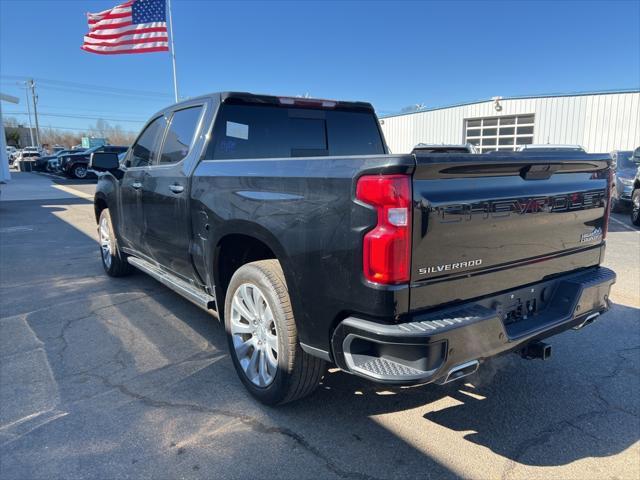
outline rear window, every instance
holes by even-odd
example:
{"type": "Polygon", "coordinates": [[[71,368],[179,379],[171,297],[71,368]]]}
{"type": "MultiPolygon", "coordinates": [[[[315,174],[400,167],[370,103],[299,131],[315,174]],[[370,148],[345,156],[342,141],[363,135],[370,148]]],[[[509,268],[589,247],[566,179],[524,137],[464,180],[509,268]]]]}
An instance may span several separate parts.
{"type": "Polygon", "coordinates": [[[216,121],[212,137],[207,153],[207,158],[220,159],[284,158],[291,157],[364,155],[385,153],[376,118],[373,113],[348,111],[292,108],[252,105],[223,105],[216,121]]]}

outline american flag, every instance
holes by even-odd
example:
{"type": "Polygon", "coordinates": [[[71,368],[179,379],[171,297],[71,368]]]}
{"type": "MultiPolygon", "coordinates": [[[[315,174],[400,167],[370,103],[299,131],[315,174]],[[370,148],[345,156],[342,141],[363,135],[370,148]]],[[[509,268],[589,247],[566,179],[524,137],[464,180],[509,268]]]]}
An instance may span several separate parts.
{"type": "Polygon", "coordinates": [[[87,13],[88,19],[89,33],[84,36],[84,42],[81,48],[88,52],[99,54],[129,54],[164,51],[168,51],[168,36],[167,32],[165,0],[130,0],[111,9],[96,13],[87,13]]]}

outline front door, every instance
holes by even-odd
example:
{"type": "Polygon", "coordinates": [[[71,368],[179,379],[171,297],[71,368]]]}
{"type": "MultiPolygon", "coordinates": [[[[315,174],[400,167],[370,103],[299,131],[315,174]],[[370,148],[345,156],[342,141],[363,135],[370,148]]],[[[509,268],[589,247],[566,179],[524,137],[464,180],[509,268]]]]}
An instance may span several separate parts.
{"type": "Polygon", "coordinates": [[[198,134],[199,127],[204,108],[203,104],[196,104],[189,106],[185,106],[167,115],[169,125],[159,155],[149,169],[142,188],[142,201],[145,224],[145,240],[149,256],[166,269],[189,281],[196,280],[190,249],[192,236],[189,206],[190,174],[190,167],[199,151],[195,146],[200,144],[198,134]]]}
{"type": "Polygon", "coordinates": [[[142,132],[129,151],[125,160],[125,171],[120,184],[121,191],[120,195],[121,201],[117,223],[120,236],[124,247],[138,253],[146,254],[147,249],[145,245],[144,230],[144,220],[142,204],[142,188],[147,177],[147,171],[153,161],[159,147],[160,142],[166,126],[166,121],[163,115],[151,121],[142,132]]]}

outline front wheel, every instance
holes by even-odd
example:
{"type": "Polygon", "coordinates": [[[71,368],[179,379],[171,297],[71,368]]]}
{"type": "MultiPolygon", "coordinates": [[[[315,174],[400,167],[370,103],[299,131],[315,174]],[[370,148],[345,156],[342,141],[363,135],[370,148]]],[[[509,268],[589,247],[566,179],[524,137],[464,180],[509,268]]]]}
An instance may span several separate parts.
{"type": "Polygon", "coordinates": [[[109,210],[106,208],[101,211],[98,226],[98,231],[100,246],[100,252],[103,267],[108,276],[119,277],[128,275],[133,272],[133,267],[129,264],[125,256],[119,251],[111,219],[109,210]]]}
{"type": "Polygon", "coordinates": [[[74,178],[80,179],[84,179],[88,176],[88,171],[86,165],[82,164],[78,165],[76,165],[72,167],[71,171],[73,179],[74,178]]]}
{"type": "Polygon", "coordinates": [[[283,404],[307,396],[316,389],[325,371],[325,362],[304,352],[298,340],[297,331],[286,283],[280,264],[277,260],[263,260],[244,265],[235,272],[228,287],[225,300],[225,325],[230,353],[236,370],[244,385],[255,398],[268,405],[283,404]]]}
{"type": "Polygon", "coordinates": [[[636,188],[633,192],[632,199],[631,222],[636,226],[640,226],[640,188],[636,188]]]}

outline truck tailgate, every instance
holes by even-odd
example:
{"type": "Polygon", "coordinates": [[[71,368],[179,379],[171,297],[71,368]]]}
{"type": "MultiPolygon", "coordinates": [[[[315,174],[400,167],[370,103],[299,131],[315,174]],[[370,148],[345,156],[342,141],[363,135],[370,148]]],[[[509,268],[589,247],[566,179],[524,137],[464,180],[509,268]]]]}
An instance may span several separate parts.
{"type": "Polygon", "coordinates": [[[604,222],[608,199],[608,156],[580,154],[537,154],[515,153],[508,155],[416,155],[416,169],[413,180],[414,203],[410,310],[416,310],[502,291],[542,280],[554,275],[599,264],[606,226],[604,222]]]}

